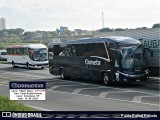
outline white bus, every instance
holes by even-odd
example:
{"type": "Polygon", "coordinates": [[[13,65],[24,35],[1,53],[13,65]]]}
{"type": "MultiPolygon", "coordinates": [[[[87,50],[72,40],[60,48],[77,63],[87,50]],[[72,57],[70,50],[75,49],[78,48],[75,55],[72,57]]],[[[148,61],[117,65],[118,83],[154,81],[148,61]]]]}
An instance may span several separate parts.
{"type": "Polygon", "coordinates": [[[0,60],[7,60],[7,54],[6,50],[0,50],[0,60]]]}
{"type": "Polygon", "coordinates": [[[44,69],[43,68],[48,66],[48,50],[46,46],[42,44],[29,44],[27,45],[16,45],[8,46],[7,49],[7,61],[10,65],[11,63],[13,67],[24,66],[28,68],[40,68],[44,69]]]}

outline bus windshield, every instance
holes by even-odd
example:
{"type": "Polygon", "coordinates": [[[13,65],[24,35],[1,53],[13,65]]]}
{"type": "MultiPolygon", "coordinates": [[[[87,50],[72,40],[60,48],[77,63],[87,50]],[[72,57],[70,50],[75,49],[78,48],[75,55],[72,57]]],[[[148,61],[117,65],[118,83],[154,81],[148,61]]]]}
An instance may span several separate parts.
{"type": "Polygon", "coordinates": [[[146,63],[143,56],[143,50],[142,45],[139,45],[135,46],[137,45],[134,45],[130,46],[125,46],[121,47],[122,49],[122,58],[121,62],[122,64],[122,68],[125,70],[141,70],[144,66],[145,68],[145,63],[146,63]]]}
{"type": "Polygon", "coordinates": [[[35,61],[47,61],[48,60],[48,56],[47,49],[43,48],[44,49],[32,49],[30,53],[31,53],[30,58],[35,61]]]}
{"type": "Polygon", "coordinates": [[[7,55],[7,52],[1,52],[1,55],[7,55]]]}

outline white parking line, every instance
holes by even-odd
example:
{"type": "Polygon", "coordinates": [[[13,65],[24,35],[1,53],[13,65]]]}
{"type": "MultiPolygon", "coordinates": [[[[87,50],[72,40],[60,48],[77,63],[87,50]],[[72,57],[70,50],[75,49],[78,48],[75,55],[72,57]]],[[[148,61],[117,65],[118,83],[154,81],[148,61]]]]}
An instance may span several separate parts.
{"type": "MultiPolygon", "coordinates": [[[[76,81],[73,81],[73,83],[77,83],[81,85],[86,85],[95,86],[93,87],[85,88],[80,88],[83,89],[91,89],[95,87],[96,89],[97,88],[109,88],[122,91],[136,92],[140,93],[149,94],[155,95],[155,93],[141,92],[143,91],[130,90],[126,89],[118,88],[107,86],[98,85],[90,83],[90,84],[80,82],[76,81]]],[[[66,80],[61,80],[64,81],[66,80]]],[[[78,91],[80,90],[75,90],[78,91]]],[[[71,80],[71,82],[72,82],[72,81],[71,80]]]]}
{"type": "MultiPolygon", "coordinates": [[[[109,88],[117,90],[121,90],[128,91],[128,89],[117,88],[106,86],[97,85],[93,84],[89,84],[76,81],[72,81],[60,80],[60,81],[73,83],[77,83],[83,85],[90,85],[95,87],[96,88],[109,88]]],[[[33,78],[34,77],[44,79],[48,79],[48,78],[41,76],[37,76],[33,75],[35,76],[31,75],[28,75],[20,73],[15,73],[8,72],[4,74],[6,74],[6,76],[7,76],[11,74],[15,76],[17,74],[19,77],[19,75],[23,75],[25,77],[33,78]]],[[[133,90],[132,90],[132,92],[136,92],[148,94],[155,94],[153,93],[144,92],[133,90]]],[[[82,90],[77,89],[79,90],[75,90],[75,93],[78,93],[82,90]]],[[[92,89],[92,87],[90,88],[83,88],[86,89],[92,89]]],[[[54,82],[54,78],[49,78],[52,79],[53,79],[54,82]]]]}
{"type": "Polygon", "coordinates": [[[102,87],[96,86],[98,87],[95,86],[93,87],[81,88],[76,89],[71,93],[77,93],[77,94],[81,92],[82,90],[89,89],[94,89],[101,88],[105,88],[107,87],[102,87]]]}
{"type": "Polygon", "coordinates": [[[26,105],[26,106],[34,108],[39,110],[46,111],[53,111],[51,110],[50,110],[42,108],[29,105],[26,105]]]}
{"type": "Polygon", "coordinates": [[[54,86],[49,89],[53,90],[57,88],[61,86],[54,86]]]}
{"type": "MultiPolygon", "coordinates": [[[[45,81],[49,83],[46,84],[51,84],[53,81],[56,85],[58,83],[63,83],[61,84],[66,83],[73,83],[75,82],[65,81],[54,81],[55,80],[51,81],[50,79],[51,82],[49,82],[45,80],[45,81]]],[[[76,82],[76,84],[77,84],[77,83],[76,82]]]]}
{"type": "Polygon", "coordinates": [[[133,92],[129,90],[127,91],[118,91],[108,92],[104,92],[100,93],[98,97],[103,98],[104,98],[110,93],[120,93],[129,92],[133,92]]]}
{"type": "Polygon", "coordinates": [[[0,82],[0,85],[4,86],[8,86],[8,84],[1,84],[0,82]]]}
{"type": "Polygon", "coordinates": [[[142,97],[143,96],[134,96],[133,100],[131,101],[135,102],[139,102],[140,104],[142,97]]]}
{"type": "MultiPolygon", "coordinates": [[[[156,106],[160,106],[159,104],[143,103],[143,102],[132,101],[119,99],[112,98],[108,98],[107,99],[106,97],[101,99],[105,99],[109,100],[120,101],[124,102],[135,103],[148,105],[156,106]]],[[[55,91],[49,91],[52,92],[56,92],[62,94],[71,94],[76,95],[89,97],[96,98],[100,98],[100,97],[88,95],[81,94],[71,93],[67,92],[55,91]]]]}
{"type": "Polygon", "coordinates": [[[77,86],[79,84],[75,84],[71,85],[56,85],[48,89],[46,89],[50,91],[55,89],[59,87],[63,87],[72,86],[77,86]]]}
{"type": "Polygon", "coordinates": [[[15,73],[7,72],[4,74],[3,72],[3,77],[5,74],[8,79],[8,76],[13,76],[11,75],[16,76],[16,75],[20,76],[34,78],[32,77],[36,78],[40,78],[44,79],[42,78],[46,79],[46,77],[33,75],[25,74],[19,73],[21,72],[16,73],[15,71],[15,73]]]}
{"type": "Polygon", "coordinates": [[[76,94],[80,93],[82,89],[76,89],[71,93],[76,93],[76,94]]]}
{"type": "Polygon", "coordinates": [[[134,96],[133,100],[131,101],[140,102],[142,101],[140,100],[144,97],[160,97],[160,95],[158,95],[154,94],[156,95],[144,96],[134,96]]]}
{"type": "Polygon", "coordinates": [[[108,92],[103,92],[97,97],[104,98],[108,95],[108,92]]]}
{"type": "Polygon", "coordinates": [[[160,97],[160,95],[158,94],[154,94],[156,95],[144,96],[141,97],[160,97]]]}

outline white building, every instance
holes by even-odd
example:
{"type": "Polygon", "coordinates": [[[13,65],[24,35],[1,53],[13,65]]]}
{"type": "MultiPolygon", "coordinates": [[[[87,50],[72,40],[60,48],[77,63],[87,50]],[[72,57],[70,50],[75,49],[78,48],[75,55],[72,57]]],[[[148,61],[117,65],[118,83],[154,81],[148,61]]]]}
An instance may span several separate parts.
{"type": "Polygon", "coordinates": [[[6,29],[6,23],[5,18],[1,17],[0,20],[0,30],[6,29]]]}

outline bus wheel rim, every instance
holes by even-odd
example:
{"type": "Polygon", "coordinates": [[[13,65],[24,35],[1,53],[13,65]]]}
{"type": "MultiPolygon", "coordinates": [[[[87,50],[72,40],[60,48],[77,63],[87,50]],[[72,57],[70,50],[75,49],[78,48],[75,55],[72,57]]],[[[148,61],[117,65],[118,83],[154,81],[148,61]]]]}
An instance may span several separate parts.
{"type": "Polygon", "coordinates": [[[64,73],[62,69],[61,73],[61,77],[63,80],[64,76],[64,73]]]}
{"type": "Polygon", "coordinates": [[[104,75],[104,84],[107,85],[108,83],[108,77],[105,73],[104,75]]]}
{"type": "Polygon", "coordinates": [[[26,64],[27,68],[29,68],[29,63],[26,64]]]}

